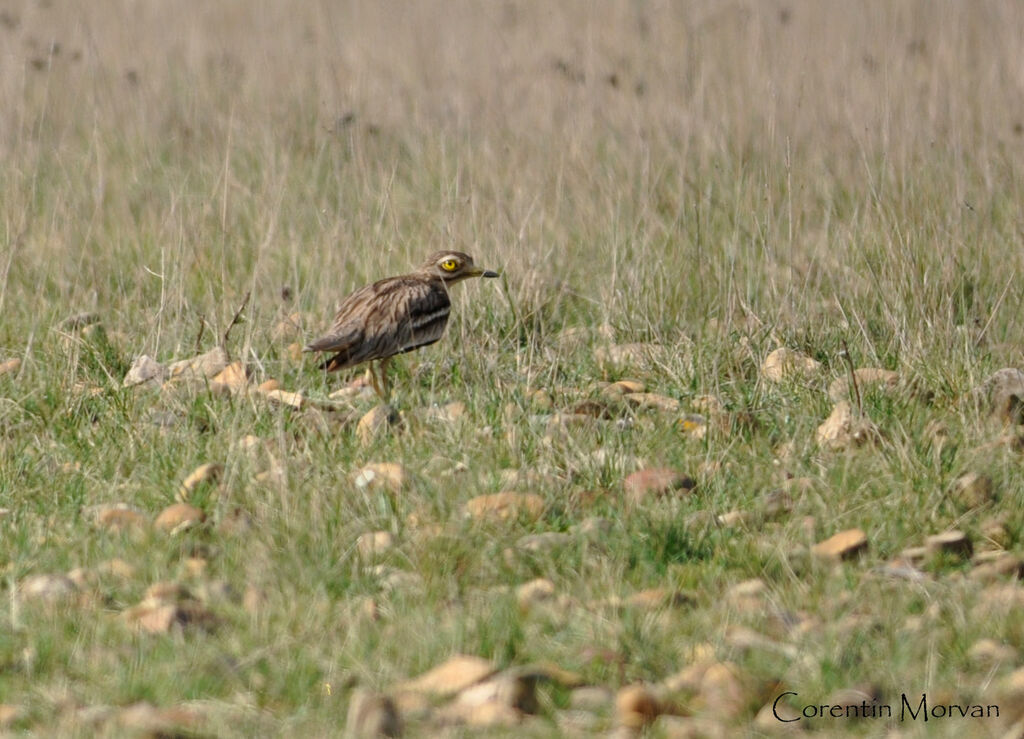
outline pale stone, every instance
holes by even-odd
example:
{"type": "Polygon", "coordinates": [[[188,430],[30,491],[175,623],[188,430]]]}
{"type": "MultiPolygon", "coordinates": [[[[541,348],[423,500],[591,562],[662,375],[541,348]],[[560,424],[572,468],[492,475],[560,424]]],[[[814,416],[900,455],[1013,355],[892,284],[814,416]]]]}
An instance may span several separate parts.
{"type": "Polygon", "coordinates": [[[346,736],[356,739],[370,739],[376,737],[397,737],[402,735],[402,723],[400,714],[393,700],[388,696],[358,688],[350,695],[346,724],[346,736]]]}
{"type": "Polygon", "coordinates": [[[20,358],[13,358],[0,363],[0,376],[17,372],[21,365],[22,361],[20,358]]]}
{"type": "Polygon", "coordinates": [[[133,387],[148,383],[159,385],[165,381],[169,373],[166,367],[147,355],[141,355],[134,360],[123,381],[123,387],[133,387]]]}
{"type": "Polygon", "coordinates": [[[972,661],[985,664],[994,663],[1014,664],[1018,658],[1018,652],[1014,647],[1008,644],[1002,643],[990,638],[983,638],[972,645],[968,651],[967,655],[972,661]]]}
{"type": "Polygon", "coordinates": [[[178,361],[171,364],[168,369],[170,380],[207,379],[213,378],[227,367],[230,361],[226,351],[223,346],[218,346],[207,352],[188,359],[178,361]]]}
{"type": "Polygon", "coordinates": [[[153,634],[166,634],[175,630],[188,628],[211,629],[216,623],[216,619],[210,611],[197,601],[185,601],[178,603],[151,603],[145,602],[126,610],[121,616],[128,625],[141,631],[153,634]]]}
{"type": "Polygon", "coordinates": [[[388,405],[378,405],[361,417],[356,428],[356,434],[362,444],[367,445],[380,436],[390,428],[396,426],[400,423],[400,417],[395,409],[388,405]]]}
{"type": "Polygon", "coordinates": [[[272,402],[282,406],[293,408],[297,410],[301,409],[305,403],[305,399],[301,391],[297,392],[291,392],[279,389],[272,389],[263,392],[264,397],[272,402]]]}
{"type": "Polygon", "coordinates": [[[140,511],[123,503],[97,506],[91,510],[97,527],[116,533],[131,532],[140,532],[148,528],[149,521],[140,511]]]}
{"type": "Polygon", "coordinates": [[[504,521],[517,518],[521,516],[533,520],[538,519],[543,513],[545,506],[543,498],[535,494],[504,491],[499,493],[474,497],[465,504],[465,511],[472,518],[504,521]]]}
{"type": "Polygon", "coordinates": [[[994,501],[994,485],[992,479],[987,475],[974,472],[969,472],[956,479],[951,487],[951,495],[956,502],[966,508],[973,508],[980,507],[994,501]]]}
{"type": "Polygon", "coordinates": [[[670,397],[654,393],[642,392],[644,393],[629,393],[624,395],[625,400],[632,406],[639,409],[654,409],[671,413],[678,412],[682,406],[679,401],[670,397]]]}
{"type": "Polygon", "coordinates": [[[953,530],[927,537],[925,545],[928,550],[933,553],[942,552],[964,557],[970,557],[973,549],[970,539],[962,531],[954,530],[953,530]]]}
{"type": "Polygon", "coordinates": [[[236,361],[229,364],[211,379],[211,385],[217,385],[222,386],[231,391],[238,391],[248,387],[248,371],[243,362],[236,361]]]}
{"type": "Polygon", "coordinates": [[[1024,424],[1024,371],[1014,368],[1003,368],[994,373],[980,386],[975,390],[975,394],[980,397],[986,396],[992,416],[1004,423],[1014,425],[1024,424]]]}
{"type": "Polygon", "coordinates": [[[185,501],[189,499],[194,491],[201,485],[205,483],[215,484],[223,474],[224,468],[222,464],[218,463],[204,463],[193,470],[183,481],[179,489],[177,496],[178,500],[185,501]]]}
{"type": "Polygon", "coordinates": [[[816,544],[812,548],[812,553],[818,556],[835,559],[846,559],[856,555],[868,547],[867,535],[861,529],[849,529],[838,533],[827,539],[816,544]]]}
{"type": "Polygon", "coordinates": [[[415,678],[398,685],[399,690],[420,693],[426,693],[440,697],[452,696],[471,686],[493,675],[496,671],[494,664],[487,660],[476,656],[456,654],[442,664],[415,678]]]}
{"type": "Polygon", "coordinates": [[[830,415],[817,429],[817,440],[819,444],[834,449],[841,449],[863,445],[878,438],[878,433],[875,427],[866,417],[860,416],[855,417],[851,404],[847,401],[840,401],[833,409],[830,415]]]}
{"type": "Polygon", "coordinates": [[[133,579],[138,569],[135,566],[120,558],[114,558],[100,563],[97,569],[102,574],[110,575],[125,580],[133,579]]]}
{"type": "Polygon", "coordinates": [[[519,585],[516,589],[516,595],[519,606],[522,610],[527,610],[534,605],[552,599],[556,593],[556,588],[553,582],[546,578],[539,578],[519,585]]]}
{"type": "MultiPolygon", "coordinates": [[[[899,382],[899,374],[894,371],[877,368],[858,368],[853,373],[858,388],[862,395],[867,389],[880,388],[888,390],[896,387],[899,382]]],[[[849,376],[843,376],[832,382],[828,390],[829,398],[834,402],[848,401],[855,400],[849,376]]]]}
{"type": "Polygon", "coordinates": [[[19,592],[23,599],[53,604],[65,602],[73,598],[79,591],[78,587],[72,579],[64,575],[52,574],[41,574],[27,577],[20,583],[19,592]]]}
{"type": "Polygon", "coordinates": [[[158,529],[174,533],[196,525],[205,520],[205,513],[200,509],[186,503],[175,503],[163,510],[154,521],[154,526],[158,529]]]}
{"type": "Polygon", "coordinates": [[[693,480],[672,469],[666,468],[646,468],[633,473],[626,477],[623,484],[628,498],[634,503],[639,503],[648,498],[664,496],[675,491],[690,492],[695,486],[693,480]]]}
{"type": "Polygon", "coordinates": [[[532,534],[521,537],[516,543],[517,548],[527,551],[538,553],[545,553],[572,543],[573,539],[571,535],[560,532],[541,532],[543,533],[532,534]]]}
{"type": "Polygon", "coordinates": [[[615,700],[615,712],[618,725],[634,729],[639,729],[651,723],[662,711],[661,701],[650,686],[640,684],[626,685],[618,691],[615,700]]]}
{"type": "Polygon", "coordinates": [[[821,369],[821,363],[800,352],[786,348],[778,348],[770,353],[763,362],[761,368],[762,376],[773,382],[782,382],[786,377],[808,379],[818,374],[821,369]]]}
{"type": "Polygon", "coordinates": [[[411,476],[403,465],[396,463],[369,463],[358,470],[352,475],[353,482],[357,488],[385,488],[395,492],[399,492],[408,487],[411,481],[411,476]]]}
{"type": "Polygon", "coordinates": [[[374,532],[368,532],[359,536],[356,542],[356,547],[361,556],[365,558],[369,558],[383,553],[390,549],[394,546],[394,536],[391,532],[385,531],[378,531],[374,532]]]}

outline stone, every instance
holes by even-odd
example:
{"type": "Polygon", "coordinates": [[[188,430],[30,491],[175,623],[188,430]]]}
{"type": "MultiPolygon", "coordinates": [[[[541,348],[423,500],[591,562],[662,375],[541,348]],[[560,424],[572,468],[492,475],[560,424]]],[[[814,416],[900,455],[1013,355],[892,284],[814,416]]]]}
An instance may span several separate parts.
{"type": "Polygon", "coordinates": [[[381,554],[394,547],[394,536],[391,532],[385,531],[377,531],[375,532],[368,532],[359,536],[356,542],[356,548],[360,555],[365,558],[370,558],[381,554]]]}
{"type": "Polygon", "coordinates": [[[718,717],[736,717],[743,713],[748,702],[747,687],[740,669],[730,662],[713,663],[705,670],[700,683],[699,698],[706,710],[718,717]]]}
{"type": "Polygon", "coordinates": [[[687,436],[697,439],[702,439],[707,435],[709,426],[707,419],[703,416],[698,414],[686,414],[676,420],[674,426],[681,432],[687,436]]]}
{"type": "MultiPolygon", "coordinates": [[[[878,388],[890,390],[896,387],[899,382],[899,374],[895,371],[878,368],[859,368],[854,371],[854,376],[859,390],[862,395],[869,389],[878,388]]],[[[855,401],[849,376],[843,376],[832,382],[828,389],[829,398],[834,402],[849,401],[855,401]]]]}
{"type": "Polygon", "coordinates": [[[236,361],[229,364],[211,379],[211,386],[220,386],[232,392],[237,392],[243,390],[248,386],[249,380],[249,374],[247,369],[243,362],[236,361]]]}
{"type": "Polygon", "coordinates": [[[273,342],[278,343],[291,342],[301,340],[307,327],[313,323],[309,315],[299,312],[293,312],[275,324],[271,331],[270,337],[273,342]]]}
{"type": "Polygon", "coordinates": [[[613,530],[614,526],[613,522],[606,518],[599,516],[589,516],[574,527],[574,531],[583,537],[590,539],[600,539],[606,536],[613,530]]]}
{"type": "Polygon", "coordinates": [[[542,389],[534,389],[532,390],[527,390],[525,394],[525,398],[528,404],[535,410],[544,411],[553,408],[554,403],[550,393],[542,389]]]}
{"type": "Polygon", "coordinates": [[[969,472],[956,479],[951,487],[951,497],[962,507],[968,509],[980,507],[995,501],[994,486],[992,479],[987,475],[974,472],[969,472]]]}
{"type": "Polygon", "coordinates": [[[522,536],[516,543],[516,546],[520,549],[525,551],[537,553],[545,553],[568,545],[572,543],[573,537],[567,533],[557,532],[544,532],[522,536]]]}
{"type": "Polygon", "coordinates": [[[124,611],[122,617],[126,624],[135,629],[149,634],[166,634],[175,631],[189,629],[212,630],[217,622],[212,612],[198,601],[186,599],[171,603],[159,598],[149,597],[143,602],[124,611]]]}
{"type": "Polygon", "coordinates": [[[362,489],[366,488],[375,489],[384,488],[397,493],[407,488],[411,481],[411,476],[403,465],[396,463],[369,463],[358,470],[352,475],[353,482],[357,488],[362,489]]]}
{"type": "Polygon", "coordinates": [[[601,389],[601,393],[607,396],[623,396],[629,394],[645,393],[646,387],[643,382],[637,380],[623,379],[605,386],[601,389]]]}
{"type": "Polygon", "coordinates": [[[172,737],[195,736],[203,718],[200,714],[180,707],[157,708],[146,702],[140,702],[119,709],[116,714],[116,723],[123,732],[130,736],[163,737],[172,737]]]}
{"type": "Polygon", "coordinates": [[[397,426],[402,422],[398,413],[391,405],[377,405],[359,419],[356,429],[357,437],[364,446],[368,445],[381,436],[389,429],[397,426]]]}
{"type": "Polygon", "coordinates": [[[645,468],[633,473],[626,477],[623,483],[627,497],[632,503],[640,503],[649,498],[660,497],[676,491],[689,492],[695,487],[695,481],[670,468],[645,468]]]}
{"type": "Polygon", "coordinates": [[[718,396],[712,395],[701,395],[693,398],[690,403],[691,409],[700,414],[711,416],[719,416],[725,412],[725,406],[722,400],[718,396]]]}
{"type": "Polygon", "coordinates": [[[89,326],[99,323],[101,319],[99,314],[92,312],[80,312],[68,316],[58,323],[57,328],[61,331],[71,332],[80,331],[89,326]]]}
{"type": "Polygon", "coordinates": [[[624,395],[625,400],[633,407],[641,410],[652,409],[672,413],[678,412],[682,406],[679,401],[670,397],[654,393],[639,392],[637,393],[628,393],[624,395]]]}
{"type": "Polygon", "coordinates": [[[996,549],[1006,549],[1012,542],[1012,538],[1004,520],[999,517],[995,517],[983,521],[980,527],[980,532],[984,538],[982,542],[983,548],[996,549]]]}
{"type": "Polygon", "coordinates": [[[621,603],[628,607],[646,610],[654,610],[669,607],[677,607],[694,604],[694,599],[689,595],[683,592],[661,587],[642,590],[629,595],[621,603]]]}
{"type": "Polygon", "coordinates": [[[205,514],[201,509],[186,503],[175,503],[163,510],[154,521],[155,528],[172,533],[176,533],[199,524],[205,520],[205,514]]]}
{"type": "Polygon", "coordinates": [[[666,351],[664,346],[651,342],[636,342],[623,344],[612,344],[595,348],[593,355],[599,364],[622,367],[627,366],[635,366],[642,367],[651,365],[664,358],[666,351]]]}
{"type": "Polygon", "coordinates": [[[272,391],[281,389],[282,387],[281,382],[274,378],[269,378],[258,385],[257,390],[261,393],[266,394],[272,391]]]}
{"type": "Polygon", "coordinates": [[[22,360],[18,358],[13,358],[0,363],[0,376],[17,373],[21,366],[22,360]]]}
{"type": "Polygon", "coordinates": [[[968,658],[974,662],[986,665],[1003,663],[1012,664],[1018,661],[1018,652],[1014,647],[1008,644],[1002,643],[990,638],[983,638],[973,644],[969,649],[967,653],[968,658]]]}
{"type": "Polygon", "coordinates": [[[465,511],[471,518],[489,520],[505,521],[522,517],[532,520],[540,519],[545,507],[544,500],[538,495],[530,493],[522,493],[511,491],[504,491],[498,493],[474,497],[465,504],[465,511]]]}
{"type": "Polygon", "coordinates": [[[970,557],[973,549],[971,541],[962,531],[952,530],[943,533],[927,537],[925,545],[930,553],[944,553],[966,558],[970,557]]]}
{"type": "Polygon", "coordinates": [[[27,577],[20,582],[19,593],[23,600],[40,602],[48,604],[55,604],[67,602],[74,598],[79,593],[79,588],[72,579],[64,575],[54,574],[41,574],[27,577]]]}
{"type": "Polygon", "coordinates": [[[306,402],[302,392],[291,392],[276,388],[261,392],[270,401],[281,406],[301,410],[306,402]]]}
{"type": "Polygon", "coordinates": [[[615,697],[610,689],[602,686],[582,686],[571,690],[569,697],[569,707],[575,710],[594,712],[601,712],[613,703],[615,697]]]}
{"type": "Polygon", "coordinates": [[[821,363],[800,352],[786,348],[778,348],[767,355],[761,366],[761,374],[767,380],[778,383],[788,378],[797,379],[811,379],[821,371],[821,363]]]}
{"type": "Polygon", "coordinates": [[[445,404],[437,409],[436,417],[443,422],[454,423],[465,418],[467,414],[467,407],[465,403],[460,401],[456,401],[445,404]]]}
{"type": "Polygon", "coordinates": [[[538,578],[519,585],[516,589],[516,594],[517,602],[521,610],[525,611],[537,604],[553,599],[557,591],[553,582],[546,578],[538,578]]]}
{"type": "Polygon", "coordinates": [[[854,557],[868,547],[867,535],[861,529],[849,529],[838,533],[829,538],[814,545],[811,550],[813,554],[821,557],[839,560],[854,557]]]}
{"type": "Polygon", "coordinates": [[[1004,424],[1017,425],[1024,423],[1024,371],[1014,368],[1004,368],[999,370],[992,375],[974,391],[977,397],[987,399],[991,415],[1004,424]]]}
{"type": "Polygon", "coordinates": [[[496,666],[488,660],[476,656],[456,654],[440,665],[413,679],[404,682],[397,686],[399,690],[433,695],[441,698],[453,696],[469,687],[478,683],[496,673],[496,666]]]}
{"type": "Polygon", "coordinates": [[[135,359],[125,376],[123,382],[123,387],[136,387],[144,384],[159,385],[163,383],[169,375],[168,369],[163,365],[147,355],[141,355],[135,359]]]}
{"type": "Polygon", "coordinates": [[[137,568],[121,558],[114,558],[100,563],[96,569],[100,574],[113,576],[123,580],[128,580],[133,579],[137,571],[137,568]]]}
{"type": "Polygon", "coordinates": [[[213,378],[225,369],[230,361],[226,351],[223,346],[217,346],[209,351],[191,358],[174,362],[168,367],[169,381],[197,379],[209,379],[213,378]]]}
{"type": "Polygon", "coordinates": [[[377,737],[400,737],[403,729],[399,712],[394,702],[389,696],[358,688],[351,693],[346,722],[346,736],[356,739],[371,739],[377,737]]]}
{"type": "Polygon", "coordinates": [[[122,503],[107,505],[101,505],[92,510],[96,527],[115,533],[141,532],[148,528],[150,522],[139,510],[122,503]]]}
{"type": "Polygon", "coordinates": [[[23,719],[27,715],[22,707],[10,704],[0,704],[0,729],[4,729],[9,728],[23,719]]]}
{"type": "Polygon", "coordinates": [[[193,470],[183,481],[176,496],[179,501],[185,501],[189,500],[202,484],[216,484],[223,474],[224,468],[222,464],[218,463],[204,463],[193,470]]]}
{"type": "Polygon", "coordinates": [[[622,687],[615,696],[615,708],[616,722],[620,726],[638,730],[652,723],[662,712],[661,702],[651,687],[643,684],[633,684],[622,687]]]}
{"type": "Polygon", "coordinates": [[[1007,578],[1014,579],[1024,579],[1024,560],[1020,557],[1007,552],[998,551],[982,553],[974,557],[975,565],[968,574],[971,579],[984,582],[1007,578]],[[994,555],[991,559],[982,558],[982,554],[989,554],[994,555]]]}
{"type": "Polygon", "coordinates": [[[264,611],[268,602],[268,598],[266,592],[261,588],[251,585],[247,585],[242,597],[242,606],[245,611],[254,616],[264,611]]]}
{"type": "Polygon", "coordinates": [[[817,429],[817,440],[820,445],[837,450],[859,446],[872,441],[878,438],[878,432],[874,425],[864,416],[855,416],[851,404],[847,401],[840,401],[833,409],[830,415],[817,429]]]}

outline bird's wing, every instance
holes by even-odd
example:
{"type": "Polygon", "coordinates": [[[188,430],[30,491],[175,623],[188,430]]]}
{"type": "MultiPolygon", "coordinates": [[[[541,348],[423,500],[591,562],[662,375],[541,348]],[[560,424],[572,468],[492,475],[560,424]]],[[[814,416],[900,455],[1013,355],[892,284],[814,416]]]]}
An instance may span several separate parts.
{"type": "Polygon", "coordinates": [[[306,351],[325,351],[338,352],[339,356],[332,359],[338,368],[394,355],[436,342],[444,333],[450,308],[450,302],[447,290],[441,280],[428,280],[411,275],[385,279],[356,291],[343,302],[328,333],[307,346],[306,351]]]}

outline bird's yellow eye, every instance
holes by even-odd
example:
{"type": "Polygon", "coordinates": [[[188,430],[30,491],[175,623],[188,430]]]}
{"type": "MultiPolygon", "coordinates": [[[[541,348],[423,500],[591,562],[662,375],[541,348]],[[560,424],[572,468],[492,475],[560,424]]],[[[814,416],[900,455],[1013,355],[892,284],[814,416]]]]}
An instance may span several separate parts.
{"type": "Polygon", "coordinates": [[[458,262],[453,259],[445,259],[440,265],[442,269],[448,272],[452,272],[456,270],[458,266],[458,262]]]}

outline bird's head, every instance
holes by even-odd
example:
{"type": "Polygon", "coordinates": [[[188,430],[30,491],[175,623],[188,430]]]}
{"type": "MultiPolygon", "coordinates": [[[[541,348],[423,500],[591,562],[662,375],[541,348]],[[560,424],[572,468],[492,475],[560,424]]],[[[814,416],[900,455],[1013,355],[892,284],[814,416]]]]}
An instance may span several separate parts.
{"type": "Polygon", "coordinates": [[[472,277],[478,277],[495,278],[499,276],[497,272],[480,268],[475,265],[472,257],[467,254],[456,251],[442,251],[432,254],[420,268],[421,272],[438,277],[446,283],[453,283],[472,277]]]}

